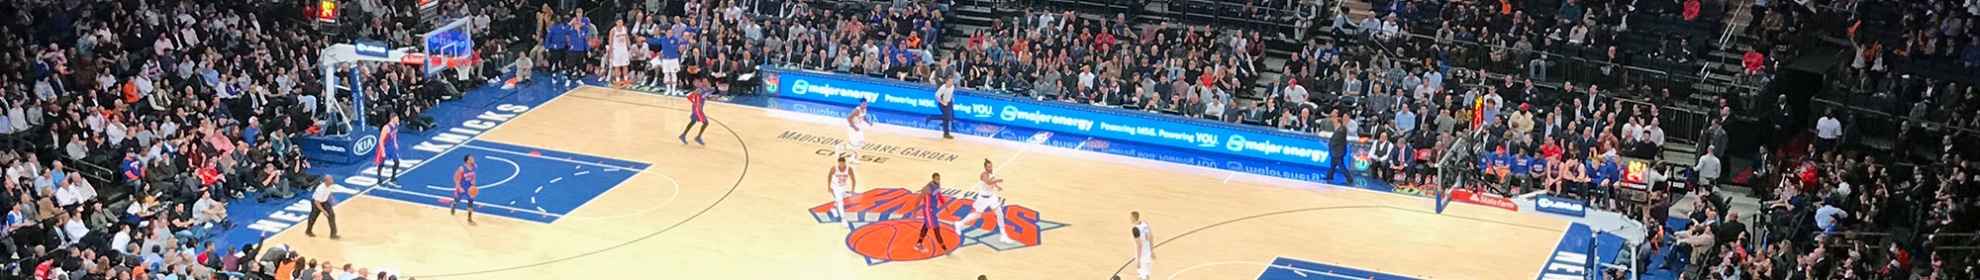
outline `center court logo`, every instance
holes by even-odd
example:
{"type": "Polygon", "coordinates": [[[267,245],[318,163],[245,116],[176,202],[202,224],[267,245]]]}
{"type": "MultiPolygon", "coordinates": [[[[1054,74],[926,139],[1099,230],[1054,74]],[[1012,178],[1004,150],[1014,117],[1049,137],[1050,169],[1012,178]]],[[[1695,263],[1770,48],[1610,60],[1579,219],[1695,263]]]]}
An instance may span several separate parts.
{"type": "MultiPolygon", "coordinates": [[[[956,228],[950,225],[973,212],[974,194],[947,188],[941,198],[942,208],[936,213],[944,243],[940,246],[931,246],[927,252],[915,250],[914,246],[921,227],[920,211],[925,207],[923,196],[903,188],[880,188],[849,196],[844,204],[847,218],[857,226],[846,238],[848,248],[865,258],[870,266],[895,261],[912,261],[938,257],[951,251],[975,245],[984,245],[996,251],[1004,251],[1041,245],[1043,241],[1041,232],[1066,227],[1063,223],[1041,220],[1039,212],[1021,205],[1005,204],[1003,224],[998,224],[994,213],[984,213],[982,219],[963,225],[962,234],[956,235],[956,228]],[[1013,242],[1003,242],[999,232],[1005,233],[1013,242]]],[[[828,202],[809,208],[808,212],[821,224],[838,224],[833,213],[834,204],[828,202]]]]}

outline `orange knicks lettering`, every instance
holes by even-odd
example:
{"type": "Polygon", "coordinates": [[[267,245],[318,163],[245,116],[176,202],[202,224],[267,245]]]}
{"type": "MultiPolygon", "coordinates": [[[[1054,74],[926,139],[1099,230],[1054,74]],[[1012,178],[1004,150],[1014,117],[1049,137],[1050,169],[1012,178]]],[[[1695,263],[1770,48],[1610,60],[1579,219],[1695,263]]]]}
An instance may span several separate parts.
{"type": "Polygon", "coordinates": [[[941,200],[939,212],[936,217],[939,221],[948,222],[958,221],[969,212],[973,210],[972,204],[974,200],[959,199],[946,196],[937,196],[937,199],[941,200]]]}
{"type": "Polygon", "coordinates": [[[1039,213],[1032,209],[1022,206],[1007,206],[1004,213],[1009,216],[1004,222],[1004,226],[1011,227],[1005,233],[1013,240],[1028,246],[1035,246],[1040,244],[1041,238],[1039,226],[1039,213]]]}
{"type": "Polygon", "coordinates": [[[855,197],[861,198],[847,203],[847,211],[852,212],[894,214],[906,214],[920,206],[919,195],[900,189],[878,189],[855,197]]]}

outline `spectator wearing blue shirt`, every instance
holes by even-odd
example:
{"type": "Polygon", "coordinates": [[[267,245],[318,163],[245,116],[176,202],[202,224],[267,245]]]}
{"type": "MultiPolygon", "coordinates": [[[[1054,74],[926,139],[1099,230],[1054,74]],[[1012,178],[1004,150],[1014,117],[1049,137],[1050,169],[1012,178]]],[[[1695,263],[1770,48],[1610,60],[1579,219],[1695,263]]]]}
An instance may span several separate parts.
{"type": "MultiPolygon", "coordinates": [[[[68,177],[62,162],[56,161],[58,162],[54,162],[49,172],[49,178],[52,184],[50,188],[64,186],[68,177]]],[[[51,190],[45,190],[41,193],[46,193],[51,190]]]]}
{"type": "Polygon", "coordinates": [[[1511,182],[1508,186],[1515,193],[1523,193],[1524,191],[1520,189],[1513,189],[1513,186],[1515,185],[1523,187],[1527,187],[1532,177],[1528,175],[1532,172],[1530,169],[1533,159],[1532,157],[1524,153],[1515,153],[1508,156],[1513,159],[1509,167],[1509,177],[1512,177],[1511,182]]]}
{"type": "Polygon", "coordinates": [[[1494,157],[1492,152],[1487,152],[1478,156],[1476,166],[1475,166],[1478,170],[1487,171],[1491,170],[1491,164],[1494,157]]]}
{"type": "Polygon", "coordinates": [[[243,134],[241,136],[242,140],[251,147],[257,145],[258,141],[258,137],[261,133],[261,126],[258,117],[249,117],[248,126],[244,128],[243,134]]]}
{"type": "Polygon", "coordinates": [[[1834,206],[1826,200],[1817,200],[1817,204],[1820,208],[1816,209],[1815,220],[1819,228],[1823,230],[1824,234],[1832,232],[1840,231],[1836,224],[1837,221],[1848,217],[1848,212],[1834,206]]]}
{"type": "Polygon", "coordinates": [[[145,175],[145,167],[134,151],[127,151],[121,166],[122,171],[127,184],[135,191],[141,191],[140,186],[145,175]]]}
{"type": "Polygon", "coordinates": [[[1601,163],[1597,162],[1599,159],[1591,156],[1584,160],[1583,166],[1585,175],[1588,179],[1585,185],[1579,190],[1579,195],[1585,202],[1589,194],[1593,193],[1593,189],[1602,185],[1605,179],[1605,173],[1600,170],[1601,163]]]}
{"type": "Polygon", "coordinates": [[[1490,170],[1491,178],[1503,187],[1508,185],[1510,178],[1510,167],[1514,157],[1508,153],[1507,148],[1503,145],[1498,145],[1495,152],[1490,155],[1491,159],[1490,170]]]}
{"type": "MultiPolygon", "coordinates": [[[[1402,110],[1398,110],[1394,118],[1395,125],[1398,131],[1403,134],[1407,134],[1415,130],[1417,123],[1417,114],[1406,108],[1402,110]]],[[[1422,108],[1418,108],[1418,110],[1422,110],[1422,108]]]]}
{"type": "MultiPolygon", "coordinates": [[[[1613,188],[1616,183],[1622,179],[1621,170],[1617,158],[1611,157],[1606,157],[1601,160],[1600,165],[1596,172],[1604,179],[1596,186],[1608,189],[1613,188]]],[[[1589,201],[1593,201],[1591,198],[1589,201]]]]}
{"type": "Polygon", "coordinates": [[[1541,185],[1542,181],[1548,178],[1549,172],[1548,158],[1544,157],[1540,152],[1536,151],[1531,154],[1528,164],[1528,179],[1530,183],[1535,186],[1541,185]]]}

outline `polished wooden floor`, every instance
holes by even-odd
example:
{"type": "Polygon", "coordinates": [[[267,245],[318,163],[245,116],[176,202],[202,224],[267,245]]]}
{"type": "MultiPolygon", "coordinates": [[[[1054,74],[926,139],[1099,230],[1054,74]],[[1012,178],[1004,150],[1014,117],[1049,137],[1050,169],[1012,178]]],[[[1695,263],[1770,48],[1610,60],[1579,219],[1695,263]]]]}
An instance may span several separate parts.
{"type": "Polygon", "coordinates": [[[785,131],[844,138],[843,120],[739,106],[710,105],[707,112],[720,123],[707,132],[707,146],[686,146],[673,139],[685,123],[683,99],[585,86],[487,133],[479,139],[652,163],[652,167],[551,225],[483,216],[472,226],[443,209],[369,197],[358,197],[339,207],[344,239],[310,238],[292,230],[270,238],[314,256],[392,269],[423,279],[970,279],[982,274],[997,279],[1105,279],[1114,274],[1134,279],[1134,268],[1120,269],[1133,258],[1128,212],[1140,211],[1158,239],[1154,279],[1254,279],[1276,255],[1418,277],[1442,279],[1530,279],[1538,272],[1568,224],[1556,219],[1459,204],[1438,215],[1429,200],[1121,157],[973,137],[941,140],[936,132],[882,126],[868,133],[868,143],[915,147],[959,155],[954,162],[903,158],[860,166],[861,188],[919,186],[930,172],[948,173],[951,186],[973,177],[984,158],[1000,163],[1007,201],[1039,210],[1043,219],[1071,225],[1044,233],[1042,246],[999,252],[983,246],[965,247],[948,258],[869,265],[846,247],[847,228],[816,222],[804,209],[830,201],[822,180],[832,158],[813,154],[823,145],[777,139],[785,131]]]}

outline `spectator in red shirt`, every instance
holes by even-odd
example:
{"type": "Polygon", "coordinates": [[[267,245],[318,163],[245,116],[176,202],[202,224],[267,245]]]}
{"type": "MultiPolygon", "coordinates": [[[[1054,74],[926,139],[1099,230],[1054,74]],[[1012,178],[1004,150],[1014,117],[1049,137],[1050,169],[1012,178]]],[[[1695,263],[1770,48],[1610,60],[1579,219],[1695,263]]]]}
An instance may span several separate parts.
{"type": "MultiPolygon", "coordinates": [[[[223,179],[219,171],[215,166],[216,164],[208,164],[198,168],[197,175],[202,184],[201,191],[205,191],[207,186],[213,186],[219,183],[223,179]]],[[[215,158],[213,159],[209,159],[208,162],[219,162],[219,159],[215,158]]]]}
{"type": "Polygon", "coordinates": [[[1701,4],[1699,0],[1685,0],[1683,4],[1682,16],[1684,20],[1689,21],[1694,20],[1699,17],[1701,10],[1701,4]]]}
{"type": "Polygon", "coordinates": [[[1560,146],[1556,142],[1555,138],[1545,138],[1545,144],[1540,149],[1544,158],[1552,159],[1556,159],[1564,152],[1560,146]]]}
{"type": "Polygon", "coordinates": [[[1763,65],[1764,61],[1764,56],[1755,49],[1749,48],[1742,58],[1743,64],[1747,74],[1754,74],[1758,72],[1763,65]]]}
{"type": "Polygon", "coordinates": [[[1116,39],[1112,33],[1104,31],[1097,37],[1095,44],[1095,49],[1100,52],[1105,52],[1112,49],[1114,44],[1116,43],[1116,39]]]}

